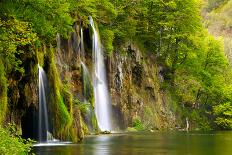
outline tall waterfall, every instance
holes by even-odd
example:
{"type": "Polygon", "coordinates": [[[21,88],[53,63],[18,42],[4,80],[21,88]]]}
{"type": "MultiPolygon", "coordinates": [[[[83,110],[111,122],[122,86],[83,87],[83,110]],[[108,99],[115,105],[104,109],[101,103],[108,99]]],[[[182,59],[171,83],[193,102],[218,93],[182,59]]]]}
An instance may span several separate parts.
{"type": "Polygon", "coordinates": [[[46,96],[45,89],[47,85],[47,80],[46,75],[42,67],[38,65],[39,71],[39,132],[38,139],[39,137],[39,142],[47,142],[48,140],[48,139],[47,135],[49,126],[48,123],[48,115],[47,111],[46,96]]]}
{"type": "Polygon", "coordinates": [[[93,30],[93,47],[92,45],[93,51],[93,63],[94,63],[93,80],[94,93],[95,101],[95,111],[98,122],[98,125],[101,131],[110,131],[111,129],[111,125],[110,120],[111,122],[110,115],[110,102],[108,90],[107,86],[106,75],[104,60],[104,59],[101,46],[99,34],[94,25],[94,21],[93,21],[92,17],[89,17],[90,24],[93,30]]]}

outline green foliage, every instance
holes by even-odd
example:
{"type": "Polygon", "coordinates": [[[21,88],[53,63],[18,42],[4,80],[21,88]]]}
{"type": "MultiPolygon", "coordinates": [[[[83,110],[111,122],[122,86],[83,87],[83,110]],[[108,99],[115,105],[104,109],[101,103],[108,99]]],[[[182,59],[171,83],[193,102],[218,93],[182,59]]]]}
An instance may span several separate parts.
{"type": "Polygon", "coordinates": [[[210,118],[212,114],[212,106],[216,105],[220,105],[224,101],[231,100],[231,81],[227,78],[231,75],[231,71],[228,65],[228,61],[224,55],[222,45],[220,40],[216,40],[211,36],[205,36],[205,35],[201,39],[202,43],[197,42],[196,51],[190,51],[189,54],[184,63],[175,70],[174,79],[174,83],[175,85],[171,88],[175,90],[174,94],[178,96],[178,99],[184,107],[188,111],[184,117],[188,116],[192,121],[196,122],[195,125],[202,129],[209,129],[213,127],[210,118]]]}
{"type": "Polygon", "coordinates": [[[1,125],[4,120],[6,114],[7,108],[7,80],[5,76],[5,71],[1,58],[0,59],[0,114],[1,112],[0,121],[0,128],[1,126],[1,125]]]}
{"type": "Polygon", "coordinates": [[[85,26],[88,22],[88,17],[91,16],[95,19],[100,23],[104,23],[105,24],[111,22],[111,20],[115,18],[117,14],[116,10],[115,10],[113,5],[108,1],[110,0],[78,0],[78,2],[75,2],[76,4],[75,10],[77,10],[77,15],[78,13],[79,18],[81,18],[85,26]]]}
{"type": "Polygon", "coordinates": [[[232,106],[230,102],[226,102],[228,103],[221,104],[214,106],[213,107],[213,112],[216,117],[215,123],[220,127],[223,129],[232,129],[232,106]]]}
{"type": "Polygon", "coordinates": [[[90,78],[90,73],[89,75],[88,70],[85,70],[82,65],[81,72],[82,78],[83,92],[83,96],[84,96],[86,101],[91,104],[92,107],[94,107],[94,95],[92,82],[90,78]]]}
{"type": "Polygon", "coordinates": [[[135,117],[137,118],[134,118],[132,124],[133,124],[133,128],[137,130],[138,131],[140,131],[144,129],[143,125],[140,118],[139,117],[135,117]]]}
{"type": "MultiPolygon", "coordinates": [[[[52,48],[46,52],[47,45],[54,44],[55,40],[55,36],[59,33],[64,37],[68,38],[68,32],[72,31],[73,22],[81,20],[85,28],[89,25],[88,18],[90,14],[98,24],[104,49],[106,53],[110,55],[114,50],[128,42],[135,40],[151,54],[156,56],[157,61],[165,70],[163,74],[164,77],[163,90],[171,92],[173,99],[173,109],[183,118],[187,117],[200,128],[209,129],[213,126],[211,118],[215,118],[216,125],[224,129],[231,129],[231,119],[229,115],[231,106],[227,104],[232,102],[232,82],[231,80],[232,72],[227,59],[223,53],[222,40],[216,39],[208,34],[202,25],[200,13],[201,1],[193,0],[184,1],[178,0],[146,0],[140,1],[126,0],[36,0],[2,0],[0,3],[0,71],[0,108],[1,114],[0,121],[3,121],[7,106],[7,78],[12,72],[16,72],[23,76],[24,72],[23,64],[24,58],[35,50],[40,64],[47,67],[48,75],[51,88],[51,101],[54,111],[55,135],[62,138],[67,137],[74,133],[71,129],[73,121],[73,97],[70,91],[70,85],[61,83],[55,63],[54,52],[52,48]],[[40,48],[43,44],[44,49],[40,48]]],[[[232,24],[229,14],[225,13],[231,8],[231,1],[223,0],[209,0],[208,10],[216,9],[215,14],[220,8],[225,16],[219,18],[222,24],[222,29],[230,29],[232,24]]],[[[88,104],[84,104],[78,103],[81,112],[85,114],[88,108],[94,109],[93,89],[85,84],[90,83],[90,79],[83,77],[84,89],[88,104]]],[[[133,119],[133,127],[138,130],[142,130],[144,127],[140,118],[133,119]]],[[[92,122],[97,129],[96,116],[91,116],[92,122]]],[[[145,109],[147,117],[151,115],[149,109],[145,109]]]]}
{"type": "Polygon", "coordinates": [[[9,1],[7,0],[3,0],[1,3],[1,14],[8,14],[21,20],[24,21],[30,22],[30,23],[33,28],[34,32],[36,32],[40,38],[42,38],[48,40],[54,40],[55,36],[58,32],[67,37],[67,32],[71,30],[72,20],[72,19],[69,13],[70,5],[70,3],[66,0],[60,0],[56,1],[52,0],[21,0],[23,1],[13,0],[9,1]]]}
{"type": "Polygon", "coordinates": [[[23,61],[17,58],[21,56],[23,56],[29,52],[27,46],[32,45],[37,39],[37,37],[35,33],[33,33],[30,27],[29,23],[20,21],[12,17],[7,16],[3,18],[0,17],[0,57],[4,58],[4,61],[2,61],[6,67],[6,71],[9,72],[13,70],[14,71],[18,71],[22,73],[24,72],[23,68],[21,66],[22,62],[23,61]]]}
{"type": "Polygon", "coordinates": [[[102,29],[100,26],[100,31],[101,39],[103,46],[103,47],[105,51],[105,53],[109,54],[107,55],[112,55],[113,49],[114,49],[113,45],[114,37],[114,32],[106,28],[102,27],[102,29]]]}
{"type": "Polygon", "coordinates": [[[116,47],[119,46],[124,43],[133,39],[136,34],[136,31],[138,19],[136,19],[138,15],[139,3],[135,1],[129,0],[130,1],[124,0],[115,0],[110,2],[115,6],[115,10],[117,11],[117,17],[112,22],[110,26],[110,27],[114,33],[115,38],[114,42],[114,46],[116,47]]]}
{"type": "Polygon", "coordinates": [[[86,115],[90,108],[91,108],[91,104],[87,102],[80,102],[79,100],[75,100],[74,102],[78,107],[83,115],[86,115]]]}
{"type": "Polygon", "coordinates": [[[0,154],[9,155],[15,155],[20,154],[25,155],[30,153],[32,145],[32,141],[30,140],[25,140],[20,137],[21,136],[13,135],[7,130],[0,127],[0,154]]]}
{"type": "MultiPolygon", "coordinates": [[[[87,102],[82,102],[76,99],[75,101],[74,99],[74,104],[79,107],[77,108],[80,109],[81,114],[83,117],[87,117],[91,119],[89,123],[91,123],[92,128],[93,127],[92,131],[93,129],[93,132],[98,133],[99,131],[98,123],[96,117],[96,116],[94,112],[94,108],[93,103],[87,102]]],[[[84,130],[86,130],[85,128],[89,128],[86,126],[84,128],[84,130]]],[[[83,121],[83,125],[86,125],[84,123],[83,121]]]]}
{"type": "MultiPolygon", "coordinates": [[[[224,42],[225,52],[230,61],[231,64],[232,62],[231,49],[232,45],[231,38],[231,28],[232,24],[231,13],[232,1],[225,0],[223,1],[218,1],[221,3],[210,3],[210,0],[207,4],[209,5],[208,7],[206,4],[205,13],[205,17],[204,22],[206,26],[213,35],[218,36],[223,36],[224,40],[224,42]],[[220,6],[215,8],[212,9],[214,10],[209,10],[209,9],[210,4],[220,4],[220,6]]],[[[215,2],[213,0],[211,1],[215,2]]]]}

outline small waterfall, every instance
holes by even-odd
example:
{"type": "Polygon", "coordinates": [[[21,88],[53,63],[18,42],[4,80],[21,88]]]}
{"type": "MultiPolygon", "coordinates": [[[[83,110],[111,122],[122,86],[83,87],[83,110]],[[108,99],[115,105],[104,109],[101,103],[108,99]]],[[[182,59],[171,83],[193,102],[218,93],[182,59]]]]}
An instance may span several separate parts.
{"type": "Polygon", "coordinates": [[[90,101],[91,95],[91,89],[92,85],[91,87],[90,75],[87,67],[81,60],[82,74],[83,90],[83,94],[84,100],[83,98],[83,103],[86,108],[86,112],[84,118],[90,132],[94,132],[94,123],[92,122],[93,120],[92,118],[94,117],[93,108],[91,105],[90,101]]]}
{"type": "Polygon", "coordinates": [[[189,129],[189,120],[187,116],[186,118],[186,130],[188,133],[189,129]]]}
{"type": "Polygon", "coordinates": [[[45,90],[47,85],[47,80],[46,75],[42,67],[38,65],[39,71],[39,132],[38,139],[39,137],[39,142],[46,142],[48,141],[48,137],[47,135],[49,127],[48,122],[47,104],[46,103],[46,94],[45,90]]]}
{"type": "Polygon", "coordinates": [[[84,47],[83,34],[83,30],[81,26],[80,30],[81,34],[81,60],[85,61],[83,60],[85,60],[85,52],[84,47]]]}
{"type": "Polygon", "coordinates": [[[85,64],[81,61],[82,72],[83,80],[82,78],[83,84],[83,90],[84,102],[86,102],[87,96],[87,94],[91,86],[90,85],[90,80],[89,82],[90,75],[88,69],[85,64]]]}
{"type": "Polygon", "coordinates": [[[107,85],[105,67],[104,60],[101,46],[100,39],[99,35],[94,25],[94,22],[92,18],[93,17],[89,17],[90,24],[93,30],[93,47],[92,45],[93,51],[93,63],[94,63],[93,80],[94,93],[95,101],[95,111],[98,122],[99,127],[101,131],[110,131],[111,129],[110,116],[110,102],[108,90],[107,85]]]}
{"type": "Polygon", "coordinates": [[[84,102],[86,102],[87,97],[88,99],[87,94],[88,92],[86,91],[89,91],[90,85],[90,76],[89,71],[86,65],[85,64],[85,51],[84,47],[83,34],[83,30],[81,26],[80,31],[81,34],[80,38],[81,36],[80,49],[80,61],[82,69],[82,73],[83,79],[82,78],[83,84],[83,90],[84,102]]]}
{"type": "Polygon", "coordinates": [[[123,79],[123,70],[122,72],[123,65],[121,60],[118,65],[119,81],[119,88],[121,91],[122,87],[123,83],[122,85],[123,79]]]}

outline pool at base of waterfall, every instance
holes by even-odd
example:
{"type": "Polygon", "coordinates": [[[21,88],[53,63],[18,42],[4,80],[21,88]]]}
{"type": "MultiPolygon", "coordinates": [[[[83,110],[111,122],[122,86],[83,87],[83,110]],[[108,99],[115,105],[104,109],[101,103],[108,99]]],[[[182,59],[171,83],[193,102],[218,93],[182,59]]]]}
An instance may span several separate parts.
{"type": "Polygon", "coordinates": [[[163,132],[156,132],[152,133],[146,132],[122,133],[102,135],[90,136],[86,137],[81,143],[77,144],[72,144],[68,143],[63,145],[49,145],[37,146],[33,148],[33,153],[40,155],[134,155],[132,154],[138,155],[142,154],[143,155],[232,155],[232,132],[228,131],[223,132],[163,132]]]}

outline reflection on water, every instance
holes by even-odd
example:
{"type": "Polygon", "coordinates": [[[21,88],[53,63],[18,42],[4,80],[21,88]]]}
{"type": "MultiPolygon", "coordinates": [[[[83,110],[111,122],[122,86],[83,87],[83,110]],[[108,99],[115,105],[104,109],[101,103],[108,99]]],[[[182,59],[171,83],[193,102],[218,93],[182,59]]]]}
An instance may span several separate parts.
{"type": "Polygon", "coordinates": [[[133,133],[117,134],[94,136],[88,137],[80,144],[70,144],[59,146],[47,146],[35,147],[34,150],[35,154],[44,155],[129,155],[133,154],[138,155],[177,155],[232,155],[232,132],[201,133],[190,133],[178,132],[176,133],[133,133]]]}
{"type": "Polygon", "coordinates": [[[111,141],[110,139],[112,138],[110,136],[102,135],[104,136],[99,136],[94,139],[94,143],[95,143],[93,146],[94,153],[92,154],[97,155],[102,155],[102,154],[106,155],[110,155],[109,148],[111,141]]]}

